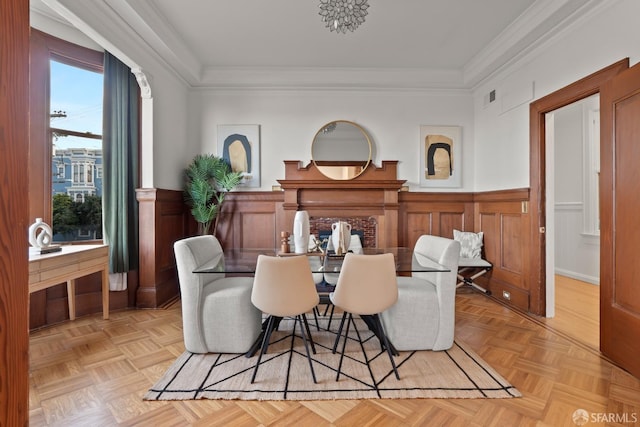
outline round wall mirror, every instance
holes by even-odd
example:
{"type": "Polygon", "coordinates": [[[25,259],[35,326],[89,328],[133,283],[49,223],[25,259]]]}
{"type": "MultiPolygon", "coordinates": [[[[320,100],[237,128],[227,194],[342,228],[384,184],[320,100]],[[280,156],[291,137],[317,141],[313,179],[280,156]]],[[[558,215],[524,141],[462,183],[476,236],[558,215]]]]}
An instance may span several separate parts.
{"type": "Polygon", "coordinates": [[[369,137],[363,128],[353,122],[342,120],[338,120],[327,123],[317,132],[312,143],[312,161],[321,173],[331,179],[344,180],[353,179],[362,173],[370,163],[372,149],[369,137]]]}

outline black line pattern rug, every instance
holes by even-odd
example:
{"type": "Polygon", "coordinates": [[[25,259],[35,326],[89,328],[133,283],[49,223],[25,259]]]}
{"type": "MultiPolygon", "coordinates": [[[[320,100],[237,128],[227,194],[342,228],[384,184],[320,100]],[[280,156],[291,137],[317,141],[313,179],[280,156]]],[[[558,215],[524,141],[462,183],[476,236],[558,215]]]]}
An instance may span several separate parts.
{"type": "MultiPolygon", "coordinates": [[[[382,351],[378,340],[360,320],[358,326],[371,367],[366,366],[360,345],[356,340],[355,332],[350,331],[340,381],[335,381],[340,355],[331,353],[339,321],[334,320],[329,331],[326,326],[327,320],[322,318],[319,332],[312,320],[310,326],[317,354],[312,354],[313,364],[318,383],[314,385],[299,328],[293,341],[292,321],[282,321],[278,331],[273,332],[270,346],[263,358],[254,384],[249,383],[258,355],[248,358],[241,354],[196,354],[185,352],[174,362],[160,380],[144,396],[145,400],[236,399],[243,400],[317,400],[395,398],[504,398],[521,397],[520,393],[476,354],[460,342],[455,342],[451,349],[437,352],[429,351],[401,352],[395,359],[401,380],[395,378],[387,353],[382,351]]],[[[342,348],[341,340],[338,350],[342,348]]]]}

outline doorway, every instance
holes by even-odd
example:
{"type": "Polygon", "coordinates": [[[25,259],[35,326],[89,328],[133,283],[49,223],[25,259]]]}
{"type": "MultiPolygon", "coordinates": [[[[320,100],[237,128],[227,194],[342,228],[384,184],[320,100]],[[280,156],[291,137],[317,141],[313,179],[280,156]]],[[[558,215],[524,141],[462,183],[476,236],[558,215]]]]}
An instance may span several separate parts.
{"type": "Polygon", "coordinates": [[[549,325],[579,341],[594,348],[599,349],[599,261],[600,257],[598,187],[600,131],[599,93],[549,112],[545,114],[546,166],[546,213],[547,225],[546,258],[547,316],[549,325]]]}
{"type": "Polygon", "coordinates": [[[546,242],[548,237],[546,211],[546,154],[546,114],[550,112],[600,92],[602,86],[613,77],[629,67],[629,59],[626,58],[569,85],[531,103],[530,108],[530,221],[529,235],[530,255],[529,283],[530,289],[530,302],[529,311],[534,315],[547,316],[547,307],[553,307],[553,293],[547,291],[546,280],[547,268],[546,242]]]}

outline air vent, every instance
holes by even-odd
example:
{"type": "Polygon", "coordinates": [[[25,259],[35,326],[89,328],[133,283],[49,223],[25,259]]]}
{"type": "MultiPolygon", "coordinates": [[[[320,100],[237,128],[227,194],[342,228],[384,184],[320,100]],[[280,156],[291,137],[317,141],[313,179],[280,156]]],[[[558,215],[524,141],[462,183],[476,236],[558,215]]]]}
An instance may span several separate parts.
{"type": "Polygon", "coordinates": [[[483,106],[486,107],[491,103],[495,102],[496,98],[496,90],[492,90],[484,96],[483,101],[483,106]]]}

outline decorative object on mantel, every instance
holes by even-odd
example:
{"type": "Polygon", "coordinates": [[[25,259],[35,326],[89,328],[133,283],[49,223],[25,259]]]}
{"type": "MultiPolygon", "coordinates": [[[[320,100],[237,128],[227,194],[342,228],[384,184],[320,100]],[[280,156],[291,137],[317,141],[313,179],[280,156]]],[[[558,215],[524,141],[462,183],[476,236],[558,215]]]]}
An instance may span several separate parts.
{"type": "Polygon", "coordinates": [[[309,216],[308,212],[303,210],[304,211],[297,211],[294,217],[293,229],[295,253],[307,253],[309,245],[310,231],[309,216]]]}
{"type": "Polygon", "coordinates": [[[61,249],[60,245],[51,245],[53,233],[51,227],[42,220],[42,218],[36,218],[35,222],[29,227],[28,234],[28,239],[31,246],[40,249],[40,253],[42,254],[60,251],[61,249]]]}
{"type": "Polygon", "coordinates": [[[332,32],[334,31],[345,34],[348,29],[351,32],[358,28],[360,24],[364,23],[368,7],[368,0],[320,0],[319,9],[320,7],[320,14],[325,25],[332,32]]]}
{"type": "Polygon", "coordinates": [[[242,179],[242,174],[238,172],[233,172],[228,164],[220,157],[209,154],[200,154],[195,156],[191,163],[185,171],[184,197],[186,202],[191,208],[191,212],[198,225],[198,232],[202,235],[209,234],[210,228],[213,222],[212,234],[215,235],[222,206],[226,193],[236,187],[242,179]]]}

